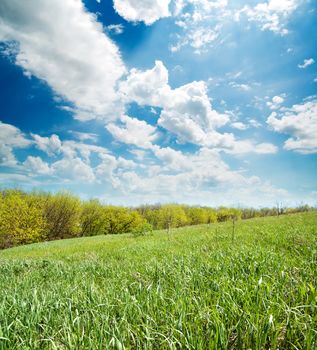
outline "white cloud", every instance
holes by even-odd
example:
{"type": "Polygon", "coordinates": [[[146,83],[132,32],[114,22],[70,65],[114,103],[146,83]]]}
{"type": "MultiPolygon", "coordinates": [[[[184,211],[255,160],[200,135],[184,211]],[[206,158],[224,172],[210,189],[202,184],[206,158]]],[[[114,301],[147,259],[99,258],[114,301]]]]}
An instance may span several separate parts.
{"type": "MultiPolygon", "coordinates": [[[[194,50],[194,54],[200,54],[205,52],[206,48],[210,47],[213,42],[219,37],[221,27],[218,25],[213,28],[206,27],[202,26],[195,27],[187,30],[186,35],[179,36],[179,39],[176,44],[172,45],[169,49],[173,52],[177,52],[183,47],[187,45],[191,46],[194,50]]],[[[177,23],[180,25],[180,22],[177,23]]]]}
{"type": "Polygon", "coordinates": [[[16,59],[16,64],[22,67],[28,74],[32,74],[48,83],[54,92],[74,104],[74,108],[78,115],[90,119],[96,118],[113,119],[121,114],[122,108],[116,93],[116,85],[118,80],[126,72],[118,49],[112,41],[104,34],[102,25],[98,23],[94,15],[86,11],[82,2],[77,0],[43,0],[39,3],[35,0],[24,1],[14,0],[1,0],[0,41],[7,41],[13,40],[19,43],[16,59]]]}
{"type": "Polygon", "coordinates": [[[51,156],[60,153],[62,144],[61,141],[58,136],[54,134],[49,137],[42,137],[36,134],[31,134],[34,140],[36,147],[40,150],[46,153],[51,156]]]}
{"type": "MultiPolygon", "coordinates": [[[[230,117],[226,114],[222,114],[213,109],[207,93],[207,86],[205,82],[201,81],[195,81],[175,89],[172,89],[168,83],[168,72],[162,62],[156,61],[155,66],[151,69],[144,71],[132,70],[126,81],[121,84],[120,90],[123,95],[126,102],[134,101],[143,106],[152,106],[161,108],[161,112],[158,121],[158,125],[176,136],[179,143],[192,143],[201,146],[206,146],[212,148],[218,148],[236,154],[249,152],[266,153],[269,148],[266,147],[266,152],[263,151],[264,147],[257,147],[252,141],[240,141],[236,140],[233,134],[226,133],[222,134],[217,131],[218,128],[228,123],[230,117]]],[[[110,132],[119,137],[126,139],[129,132],[112,126],[110,132]],[[127,135],[122,136],[122,133],[127,135]]],[[[272,146],[270,149],[272,153],[276,152],[276,147],[272,146]]]]}
{"type": "Polygon", "coordinates": [[[19,129],[12,125],[0,122],[0,165],[9,166],[15,166],[17,163],[14,153],[14,149],[19,148],[25,148],[31,145],[31,141],[27,139],[23,133],[19,129]]]}
{"type": "Polygon", "coordinates": [[[98,140],[98,135],[94,133],[90,133],[74,131],[70,131],[70,134],[74,135],[78,140],[83,141],[88,141],[97,142],[98,140]]]}
{"type": "Polygon", "coordinates": [[[298,105],[294,105],[290,108],[285,110],[285,112],[279,115],[275,112],[272,113],[267,120],[267,123],[277,132],[289,135],[290,136],[284,144],[284,149],[291,150],[301,153],[317,153],[317,100],[311,100],[298,105]]]}
{"type": "Polygon", "coordinates": [[[124,26],[121,24],[111,24],[113,25],[108,25],[106,28],[109,33],[112,33],[118,35],[123,33],[124,31],[124,26]]]}
{"type": "Polygon", "coordinates": [[[226,9],[228,2],[227,0],[210,1],[206,0],[177,0],[174,5],[174,15],[176,18],[176,23],[183,32],[180,34],[176,35],[176,43],[170,46],[170,50],[173,52],[179,51],[183,47],[188,45],[194,49],[194,53],[199,54],[206,52],[214,43],[219,38],[222,27],[222,20],[230,13],[226,9]]]}
{"type": "Polygon", "coordinates": [[[283,102],[284,102],[284,98],[281,96],[274,96],[271,101],[268,101],[267,104],[268,107],[273,110],[278,109],[283,102]]]}
{"type": "Polygon", "coordinates": [[[91,183],[95,181],[95,175],[92,168],[81,159],[77,157],[73,158],[69,157],[66,157],[61,160],[54,162],[51,167],[53,174],[65,180],[73,180],[75,181],[91,183]]]}
{"type": "Polygon", "coordinates": [[[241,122],[235,122],[231,124],[231,128],[232,127],[239,130],[245,130],[249,127],[247,125],[241,122]]]}
{"type": "Polygon", "coordinates": [[[169,5],[171,0],[114,0],[114,8],[118,13],[121,16],[127,21],[138,22],[143,21],[146,25],[150,25],[161,18],[168,17],[170,14],[169,9],[169,5]]]}
{"type": "Polygon", "coordinates": [[[158,135],[157,132],[156,127],[150,125],[144,121],[124,115],[121,119],[123,126],[119,126],[113,123],[111,123],[106,126],[107,130],[111,133],[114,138],[119,141],[124,143],[134,145],[145,149],[151,147],[153,142],[157,139],[158,135]]]}
{"type": "Polygon", "coordinates": [[[245,13],[250,21],[254,21],[259,23],[262,30],[269,30],[278,34],[283,35],[288,34],[288,30],[285,27],[288,17],[295,11],[298,6],[298,0],[270,0],[266,2],[259,3],[254,7],[245,6],[240,12],[245,13]]]}
{"type": "Polygon", "coordinates": [[[251,90],[251,86],[247,84],[238,83],[234,82],[229,82],[229,84],[230,86],[239,90],[241,90],[247,92],[251,90]]]}
{"type": "Polygon", "coordinates": [[[310,59],[304,59],[304,60],[303,64],[298,64],[298,66],[300,69],[304,69],[311,65],[315,63],[314,59],[312,58],[308,58],[310,59]]]}
{"type": "Polygon", "coordinates": [[[262,126],[261,122],[260,124],[258,120],[252,118],[250,119],[249,120],[249,125],[255,128],[258,128],[262,126]]]}
{"type": "Polygon", "coordinates": [[[50,175],[52,172],[48,164],[49,163],[44,162],[40,157],[28,156],[26,160],[23,163],[24,167],[33,175],[50,175]]]}
{"type": "Polygon", "coordinates": [[[246,204],[250,205],[261,202],[266,204],[266,200],[274,203],[275,198],[284,198],[288,195],[285,190],[275,188],[268,182],[263,182],[257,177],[245,177],[238,171],[232,171],[221,159],[217,151],[206,148],[202,148],[193,154],[187,154],[168,148],[161,148],[157,146],[153,150],[154,154],[161,163],[160,167],[156,164],[151,166],[147,166],[148,175],[143,176],[132,170],[122,173],[119,184],[117,188],[118,193],[123,192],[126,199],[132,198],[133,203],[166,202],[183,202],[195,204],[199,203],[216,205],[223,204],[231,205],[239,201],[246,204]]]}

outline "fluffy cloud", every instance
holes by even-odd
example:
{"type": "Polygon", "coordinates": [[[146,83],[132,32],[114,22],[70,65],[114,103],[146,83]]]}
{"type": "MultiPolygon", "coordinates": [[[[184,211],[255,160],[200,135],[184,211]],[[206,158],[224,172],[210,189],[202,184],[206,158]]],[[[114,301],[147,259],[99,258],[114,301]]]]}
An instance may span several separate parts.
{"type": "Polygon", "coordinates": [[[137,22],[143,21],[146,25],[150,25],[161,18],[166,17],[170,15],[169,10],[169,5],[171,0],[114,0],[114,7],[118,14],[128,21],[137,22]]]}
{"type": "Polygon", "coordinates": [[[228,4],[228,0],[207,1],[209,0],[179,0],[175,2],[174,11],[174,15],[176,18],[176,24],[179,26],[183,33],[176,36],[177,42],[169,48],[173,52],[179,51],[183,46],[191,46],[196,54],[200,54],[206,51],[219,37],[222,26],[221,21],[230,13],[226,9],[228,4]]]}
{"type": "Polygon", "coordinates": [[[254,21],[259,23],[262,30],[269,30],[281,35],[285,35],[289,33],[285,26],[288,17],[295,11],[298,5],[297,0],[270,0],[267,2],[259,3],[254,7],[245,6],[241,11],[247,14],[249,21],[254,21]]]}
{"type": "Polygon", "coordinates": [[[40,150],[46,153],[50,156],[60,153],[62,144],[58,136],[54,134],[49,137],[42,137],[36,134],[31,134],[34,140],[36,147],[40,150]]]}
{"type": "Polygon", "coordinates": [[[48,175],[52,174],[51,168],[49,167],[48,163],[44,162],[40,157],[28,156],[26,160],[23,163],[24,167],[33,175],[48,175]]]}
{"type": "Polygon", "coordinates": [[[48,83],[54,92],[74,104],[74,110],[80,119],[91,119],[96,118],[113,119],[121,113],[122,107],[118,100],[115,87],[118,80],[126,72],[118,49],[110,39],[104,34],[103,29],[94,16],[86,11],[82,2],[77,0],[44,0],[40,2],[33,0],[26,1],[12,0],[2,0],[0,6],[0,41],[17,41],[16,64],[22,67],[28,74],[32,74],[48,83]]]}
{"type": "Polygon", "coordinates": [[[245,124],[241,122],[235,122],[231,124],[231,128],[232,127],[239,130],[244,130],[248,129],[248,125],[245,124]]]}
{"type": "Polygon", "coordinates": [[[176,201],[179,202],[212,204],[231,204],[235,201],[237,197],[241,198],[242,202],[249,205],[256,203],[257,198],[261,198],[262,204],[267,200],[272,203],[277,198],[286,198],[287,192],[281,189],[276,189],[268,182],[263,182],[257,177],[245,177],[238,171],[231,170],[226,163],[221,160],[219,153],[208,148],[202,148],[193,154],[187,154],[174,150],[169,147],[163,148],[157,146],[153,148],[153,152],[161,164],[146,167],[148,174],[142,176],[134,170],[123,172],[117,189],[118,192],[122,191],[127,199],[131,198],[134,203],[140,203],[157,201],[164,202],[176,201]]]}
{"type": "Polygon", "coordinates": [[[276,131],[291,136],[284,144],[284,149],[291,150],[301,153],[317,153],[317,100],[312,100],[299,105],[295,105],[291,108],[285,110],[285,112],[279,115],[275,112],[272,113],[267,120],[267,123],[276,131]]]}
{"type": "Polygon", "coordinates": [[[111,133],[114,138],[119,141],[128,144],[135,145],[141,148],[150,148],[153,142],[157,139],[158,135],[156,131],[156,128],[148,124],[144,121],[124,115],[121,119],[123,126],[119,126],[115,124],[111,123],[106,126],[107,130],[111,133]]]}
{"type": "Polygon", "coordinates": [[[86,182],[91,183],[95,180],[95,176],[92,168],[81,159],[77,157],[71,158],[66,157],[61,160],[57,161],[50,166],[54,175],[58,176],[62,179],[67,180],[73,180],[81,182],[86,182]]]}
{"type": "Polygon", "coordinates": [[[24,148],[28,147],[31,143],[19,129],[12,125],[0,122],[0,165],[9,166],[15,166],[17,163],[14,153],[14,149],[19,148],[24,148]]]}
{"type": "MultiPolygon", "coordinates": [[[[229,120],[228,115],[220,113],[213,109],[207,93],[207,86],[205,82],[201,81],[195,81],[175,89],[172,89],[168,83],[168,72],[162,62],[156,60],[155,67],[146,71],[140,71],[133,69],[127,79],[120,85],[120,90],[123,95],[126,102],[134,101],[143,106],[147,105],[157,107],[161,109],[160,115],[158,121],[158,125],[176,136],[179,143],[191,143],[212,148],[218,148],[235,154],[251,152],[262,153],[276,153],[276,147],[272,145],[270,147],[257,145],[253,142],[249,141],[240,141],[236,140],[233,134],[225,133],[223,134],[217,131],[218,128],[225,125],[229,120]]],[[[128,131],[112,125],[109,131],[120,141],[127,139],[128,131]]]]}
{"type": "Polygon", "coordinates": [[[304,59],[304,60],[303,64],[298,64],[298,66],[300,69],[304,69],[311,65],[315,63],[314,59],[312,58],[308,58],[310,59],[304,59]]]}
{"type": "Polygon", "coordinates": [[[281,96],[274,96],[271,101],[268,101],[267,104],[268,107],[273,110],[278,109],[283,102],[284,102],[284,98],[281,96]]]}

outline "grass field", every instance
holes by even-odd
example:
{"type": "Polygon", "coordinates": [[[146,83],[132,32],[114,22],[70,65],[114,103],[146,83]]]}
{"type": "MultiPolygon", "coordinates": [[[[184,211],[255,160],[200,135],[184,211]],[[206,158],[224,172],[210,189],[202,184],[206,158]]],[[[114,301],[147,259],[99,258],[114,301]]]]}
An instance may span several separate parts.
{"type": "Polygon", "coordinates": [[[222,349],[317,349],[317,212],[248,220],[237,222],[234,238],[231,223],[175,229],[169,234],[160,230],[149,236],[135,238],[129,235],[91,237],[36,244],[0,251],[0,349],[222,349]]]}

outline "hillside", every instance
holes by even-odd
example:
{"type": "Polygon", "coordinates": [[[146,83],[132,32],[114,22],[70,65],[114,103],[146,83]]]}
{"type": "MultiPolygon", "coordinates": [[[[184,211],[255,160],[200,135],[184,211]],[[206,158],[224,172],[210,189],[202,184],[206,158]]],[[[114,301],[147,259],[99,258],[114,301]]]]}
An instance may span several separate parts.
{"type": "Polygon", "coordinates": [[[233,237],[231,222],[173,229],[169,235],[166,231],[155,231],[152,236],[113,235],[63,240],[29,245],[0,251],[0,349],[102,349],[109,348],[124,349],[172,349],[176,348],[205,349],[286,348],[311,349],[317,347],[317,244],[317,212],[239,221],[233,237]]]}

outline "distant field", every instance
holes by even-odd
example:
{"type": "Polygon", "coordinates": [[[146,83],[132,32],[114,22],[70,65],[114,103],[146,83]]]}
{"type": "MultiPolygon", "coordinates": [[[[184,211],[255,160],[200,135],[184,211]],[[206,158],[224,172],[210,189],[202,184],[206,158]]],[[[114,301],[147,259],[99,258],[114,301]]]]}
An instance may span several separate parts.
{"type": "Polygon", "coordinates": [[[233,238],[231,222],[176,229],[169,234],[165,231],[156,231],[153,235],[135,238],[131,235],[103,236],[56,241],[8,249],[0,252],[0,349],[222,349],[317,349],[317,212],[239,221],[233,238]]]}

